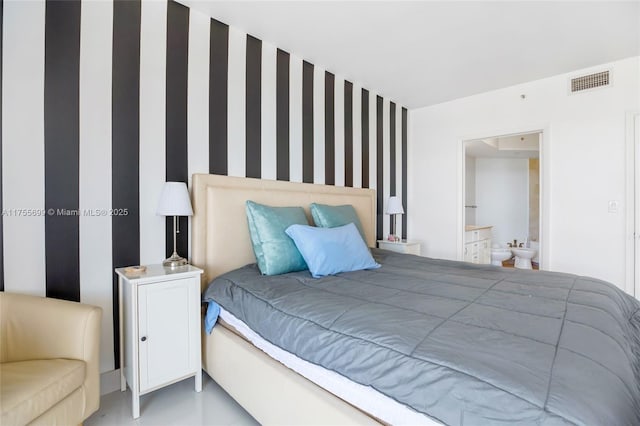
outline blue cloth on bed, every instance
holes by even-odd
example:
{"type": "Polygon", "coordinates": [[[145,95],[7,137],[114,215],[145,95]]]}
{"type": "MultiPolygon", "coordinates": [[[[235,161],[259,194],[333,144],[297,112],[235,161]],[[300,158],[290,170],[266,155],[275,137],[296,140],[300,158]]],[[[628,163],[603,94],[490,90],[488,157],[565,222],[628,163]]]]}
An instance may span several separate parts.
{"type": "Polygon", "coordinates": [[[218,317],[220,313],[220,306],[215,302],[210,300],[208,303],[208,306],[204,321],[205,329],[207,334],[210,334],[216,323],[218,317]]]}

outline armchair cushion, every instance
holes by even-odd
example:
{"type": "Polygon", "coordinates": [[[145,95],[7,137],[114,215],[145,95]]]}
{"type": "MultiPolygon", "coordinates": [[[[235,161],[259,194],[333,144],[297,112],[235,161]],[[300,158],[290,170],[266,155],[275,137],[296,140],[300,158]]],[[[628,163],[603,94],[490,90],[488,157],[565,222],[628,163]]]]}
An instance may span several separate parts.
{"type": "Polygon", "coordinates": [[[2,378],[0,392],[2,396],[2,416],[3,424],[13,425],[30,423],[77,389],[81,387],[85,378],[85,363],[79,360],[57,359],[50,360],[36,360],[4,363],[0,364],[0,374],[2,378]]]}

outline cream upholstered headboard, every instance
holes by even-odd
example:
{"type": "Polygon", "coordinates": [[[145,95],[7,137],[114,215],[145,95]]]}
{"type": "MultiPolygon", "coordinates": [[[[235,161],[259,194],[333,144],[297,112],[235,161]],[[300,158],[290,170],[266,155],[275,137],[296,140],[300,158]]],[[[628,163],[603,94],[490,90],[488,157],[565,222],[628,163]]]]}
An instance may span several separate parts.
{"type": "Polygon", "coordinates": [[[192,244],[191,257],[192,264],[203,269],[203,286],[217,276],[255,261],[247,224],[245,209],[245,202],[249,200],[272,206],[300,206],[304,208],[310,223],[313,223],[309,211],[309,205],[314,202],[331,205],[350,204],[354,206],[365,231],[367,244],[371,247],[375,246],[376,203],[375,190],[269,180],[202,174],[194,174],[192,181],[193,205],[194,215],[192,219],[192,244]]]}

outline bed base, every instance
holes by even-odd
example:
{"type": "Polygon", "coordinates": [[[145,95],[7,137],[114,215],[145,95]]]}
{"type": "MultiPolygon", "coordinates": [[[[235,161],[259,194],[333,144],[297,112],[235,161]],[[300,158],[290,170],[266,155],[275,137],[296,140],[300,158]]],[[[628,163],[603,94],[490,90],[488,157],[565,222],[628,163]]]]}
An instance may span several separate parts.
{"type": "Polygon", "coordinates": [[[380,422],[305,378],[269,356],[224,326],[217,325],[209,336],[203,333],[203,366],[208,375],[215,381],[259,422],[264,425],[274,424],[281,425],[380,425],[380,422]]]}

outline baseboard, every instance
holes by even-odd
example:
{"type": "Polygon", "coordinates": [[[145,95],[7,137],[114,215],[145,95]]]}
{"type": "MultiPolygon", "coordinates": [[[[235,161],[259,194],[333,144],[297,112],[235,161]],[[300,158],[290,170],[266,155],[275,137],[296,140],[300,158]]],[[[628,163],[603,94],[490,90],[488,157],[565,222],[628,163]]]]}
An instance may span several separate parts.
{"type": "Polygon", "coordinates": [[[100,381],[100,394],[103,395],[111,393],[120,390],[120,369],[109,371],[101,374],[100,381]]]}

